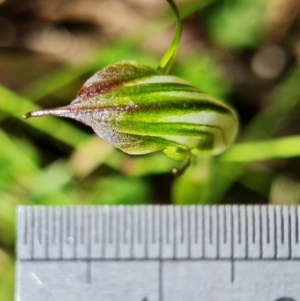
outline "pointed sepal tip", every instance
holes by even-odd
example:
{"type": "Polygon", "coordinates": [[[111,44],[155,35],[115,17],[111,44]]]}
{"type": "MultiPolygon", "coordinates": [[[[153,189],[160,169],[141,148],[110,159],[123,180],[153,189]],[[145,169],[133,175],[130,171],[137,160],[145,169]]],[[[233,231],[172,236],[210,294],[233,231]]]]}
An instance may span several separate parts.
{"type": "Polygon", "coordinates": [[[30,113],[27,113],[22,116],[24,120],[26,120],[32,117],[32,112],[28,112],[30,113]]]}

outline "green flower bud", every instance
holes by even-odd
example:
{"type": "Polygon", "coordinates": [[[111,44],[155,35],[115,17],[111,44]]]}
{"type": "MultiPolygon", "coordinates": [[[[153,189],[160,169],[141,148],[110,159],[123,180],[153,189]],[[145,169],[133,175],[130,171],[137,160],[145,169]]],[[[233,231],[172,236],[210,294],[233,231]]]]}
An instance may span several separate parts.
{"type": "Polygon", "coordinates": [[[238,123],[235,112],[227,105],[202,92],[178,77],[164,74],[169,70],[177,50],[180,38],[181,26],[177,10],[173,3],[168,1],[176,13],[177,19],[177,31],[172,44],[157,70],[134,62],[122,62],[103,69],[87,80],[79,92],[75,100],[65,107],[37,111],[26,114],[24,118],[44,116],[58,116],[72,118],[89,126],[102,138],[128,154],[137,155],[163,150],[167,155],[176,160],[183,161],[185,166],[180,170],[174,170],[175,174],[181,172],[189,165],[190,155],[202,153],[217,154],[223,151],[234,139],[237,133],[238,123]]]}

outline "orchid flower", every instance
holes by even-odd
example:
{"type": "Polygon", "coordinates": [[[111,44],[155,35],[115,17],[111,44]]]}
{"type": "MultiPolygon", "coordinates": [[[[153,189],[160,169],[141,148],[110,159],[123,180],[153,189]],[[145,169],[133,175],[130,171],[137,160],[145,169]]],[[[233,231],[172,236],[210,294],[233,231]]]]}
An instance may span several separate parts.
{"type": "Polygon", "coordinates": [[[206,154],[214,155],[221,153],[228,145],[232,143],[237,133],[238,123],[235,111],[228,105],[192,86],[183,79],[168,74],[175,59],[181,38],[182,24],[177,7],[172,0],[167,0],[176,17],[176,31],[171,45],[156,69],[131,61],[119,62],[98,72],[85,82],[75,99],[67,106],[30,112],[26,114],[23,118],[47,116],[57,116],[71,118],[90,126],[99,136],[124,152],[133,155],[139,155],[163,150],[169,157],[182,162],[182,167],[173,169],[173,173],[180,174],[190,165],[191,155],[206,154]]]}

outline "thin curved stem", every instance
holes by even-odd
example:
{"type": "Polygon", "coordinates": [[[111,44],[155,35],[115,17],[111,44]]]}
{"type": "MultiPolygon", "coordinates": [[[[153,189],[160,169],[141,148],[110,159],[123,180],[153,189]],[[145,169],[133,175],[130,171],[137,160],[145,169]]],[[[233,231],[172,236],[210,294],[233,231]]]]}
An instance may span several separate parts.
{"type": "Polygon", "coordinates": [[[181,37],[182,29],[182,22],[180,17],[179,12],[173,0],[166,0],[169,4],[175,15],[176,19],[176,28],[174,37],[172,42],[169,48],[165,54],[158,67],[157,70],[164,74],[168,74],[174,62],[178,50],[181,37]]]}

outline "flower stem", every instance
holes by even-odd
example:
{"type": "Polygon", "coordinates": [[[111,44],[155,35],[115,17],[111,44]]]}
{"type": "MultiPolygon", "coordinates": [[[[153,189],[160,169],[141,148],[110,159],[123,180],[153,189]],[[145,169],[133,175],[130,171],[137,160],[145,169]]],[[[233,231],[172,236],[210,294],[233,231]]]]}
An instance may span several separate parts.
{"type": "Polygon", "coordinates": [[[179,12],[173,0],[166,0],[169,4],[175,15],[176,21],[176,28],[174,37],[172,42],[169,48],[165,54],[158,67],[157,70],[164,74],[168,74],[173,64],[178,50],[181,37],[182,29],[182,22],[180,17],[179,12]]]}

